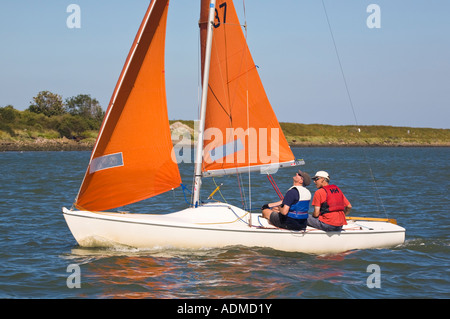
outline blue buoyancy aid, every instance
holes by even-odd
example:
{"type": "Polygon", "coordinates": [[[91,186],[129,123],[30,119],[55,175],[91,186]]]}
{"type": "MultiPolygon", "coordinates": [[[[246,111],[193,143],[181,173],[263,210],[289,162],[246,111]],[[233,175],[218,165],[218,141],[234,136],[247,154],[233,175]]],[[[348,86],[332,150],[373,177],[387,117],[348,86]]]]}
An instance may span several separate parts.
{"type": "Polygon", "coordinates": [[[299,201],[291,206],[287,215],[288,217],[296,219],[307,219],[308,217],[308,212],[311,198],[311,194],[309,190],[302,186],[293,186],[289,189],[295,188],[298,190],[299,196],[299,201]]]}

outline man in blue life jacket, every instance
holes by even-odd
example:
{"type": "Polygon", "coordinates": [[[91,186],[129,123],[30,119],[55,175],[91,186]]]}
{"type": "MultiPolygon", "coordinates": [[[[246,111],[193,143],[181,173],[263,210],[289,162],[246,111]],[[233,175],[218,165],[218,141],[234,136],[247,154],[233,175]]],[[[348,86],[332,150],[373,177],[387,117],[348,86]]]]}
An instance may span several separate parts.
{"type": "Polygon", "coordinates": [[[271,224],[277,227],[293,230],[304,230],[307,225],[308,211],[311,198],[311,194],[309,190],[304,187],[307,186],[311,183],[311,177],[305,172],[299,170],[293,177],[293,185],[287,192],[282,201],[280,201],[263,205],[261,209],[263,217],[269,220],[271,224]]]}

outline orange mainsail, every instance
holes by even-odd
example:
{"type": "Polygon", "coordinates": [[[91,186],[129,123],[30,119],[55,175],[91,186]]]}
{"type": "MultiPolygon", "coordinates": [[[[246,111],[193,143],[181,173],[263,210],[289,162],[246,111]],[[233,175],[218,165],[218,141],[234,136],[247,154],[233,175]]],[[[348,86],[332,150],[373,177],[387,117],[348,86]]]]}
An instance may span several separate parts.
{"type": "MultiPolygon", "coordinates": [[[[217,0],[215,6],[215,15],[210,67],[205,126],[203,162],[203,176],[218,174],[238,172],[242,168],[258,168],[279,163],[294,165],[294,157],[281,129],[278,121],[267,97],[248,47],[232,1],[228,0],[217,0]]],[[[209,0],[202,0],[200,20],[202,55],[202,71],[205,53],[206,41],[206,22],[208,18],[209,0]]]]}
{"type": "Polygon", "coordinates": [[[177,164],[172,158],[173,148],[168,119],[165,87],[164,60],[165,32],[169,0],[153,0],[150,4],[135,39],[111,99],[94,148],[88,168],[75,203],[76,208],[95,211],[105,210],[126,205],[166,192],[180,185],[181,179],[177,164]]]}

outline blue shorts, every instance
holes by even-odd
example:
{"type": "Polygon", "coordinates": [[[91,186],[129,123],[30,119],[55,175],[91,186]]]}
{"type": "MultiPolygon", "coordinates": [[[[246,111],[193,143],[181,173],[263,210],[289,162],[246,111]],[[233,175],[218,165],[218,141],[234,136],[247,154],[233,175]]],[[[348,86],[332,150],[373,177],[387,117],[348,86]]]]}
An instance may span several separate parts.
{"type": "Polygon", "coordinates": [[[340,231],[342,230],[342,226],[335,226],[324,223],[317,218],[310,215],[309,214],[307,221],[307,225],[321,230],[328,231],[340,231]]]}

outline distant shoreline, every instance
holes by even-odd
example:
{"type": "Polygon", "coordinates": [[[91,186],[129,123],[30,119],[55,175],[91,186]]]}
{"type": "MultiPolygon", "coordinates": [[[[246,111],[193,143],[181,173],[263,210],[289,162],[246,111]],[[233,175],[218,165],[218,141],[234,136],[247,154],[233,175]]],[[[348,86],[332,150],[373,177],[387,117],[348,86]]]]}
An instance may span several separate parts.
{"type": "MultiPolygon", "coordinates": [[[[41,138],[37,140],[23,141],[0,141],[0,152],[16,151],[20,152],[21,151],[92,151],[95,142],[87,142],[71,140],[65,138],[55,139],[43,139],[41,138]]],[[[450,143],[437,143],[433,144],[415,143],[408,142],[408,143],[360,143],[350,142],[328,143],[316,143],[306,141],[302,142],[288,143],[292,147],[450,147],[450,143]]],[[[175,141],[173,145],[177,145],[175,141]]]]}
{"type": "Polygon", "coordinates": [[[352,142],[332,143],[314,143],[304,142],[302,143],[288,143],[292,147],[426,147],[424,148],[431,147],[450,147],[450,143],[433,143],[429,144],[408,142],[404,143],[393,143],[389,142],[383,143],[356,143],[352,142]]]}
{"type": "MultiPolygon", "coordinates": [[[[280,123],[283,133],[291,147],[450,147],[450,129],[440,129],[384,126],[337,126],[318,124],[285,123],[280,123]]],[[[29,130],[16,130],[14,136],[7,134],[0,135],[0,152],[9,151],[92,151],[97,135],[95,131],[87,132],[88,138],[70,139],[63,137],[54,137],[58,133],[46,135],[39,131],[33,132],[29,130]]],[[[194,121],[174,120],[170,122],[173,145],[177,145],[188,137],[187,143],[193,145],[192,138],[194,134],[194,121]]]]}

